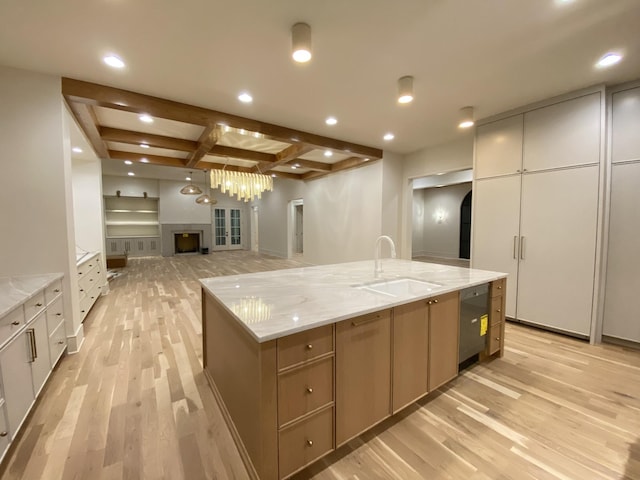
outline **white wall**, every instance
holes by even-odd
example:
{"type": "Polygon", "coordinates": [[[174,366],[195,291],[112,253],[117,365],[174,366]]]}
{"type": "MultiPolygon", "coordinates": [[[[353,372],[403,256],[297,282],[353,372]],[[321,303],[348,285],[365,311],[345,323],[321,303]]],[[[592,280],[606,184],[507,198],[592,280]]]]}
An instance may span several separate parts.
{"type": "MultiPolygon", "coordinates": [[[[198,195],[185,195],[180,193],[180,189],[187,183],[183,181],[179,182],[166,180],[159,180],[159,220],[160,224],[211,224],[211,206],[197,204],[195,201],[198,195]]],[[[205,185],[199,185],[203,190],[205,185]]]]}
{"type": "Polygon", "coordinates": [[[76,247],[84,251],[92,252],[97,251],[104,252],[104,239],[103,205],[101,176],[101,163],[99,159],[87,160],[75,158],[72,162],[72,173],[75,237],[76,247]]]}
{"type": "MultiPolygon", "coordinates": [[[[403,158],[402,156],[385,152],[382,161],[382,226],[381,234],[390,236],[393,239],[397,250],[401,250],[401,243],[400,239],[401,233],[402,204],[403,174],[403,158]]],[[[402,256],[401,251],[397,251],[398,256],[402,256]]]]}
{"type": "Polygon", "coordinates": [[[455,185],[439,188],[423,189],[423,232],[422,255],[450,258],[459,258],[460,212],[461,203],[471,188],[470,182],[465,184],[455,185]]]}
{"type": "Polygon", "coordinates": [[[2,174],[0,178],[0,201],[1,209],[0,262],[2,275],[12,275],[57,272],[63,273],[64,302],[67,336],[72,337],[70,349],[75,349],[75,342],[81,343],[82,333],[78,305],[77,280],[75,273],[75,235],[74,231],[69,126],[65,121],[60,78],[0,66],[0,144],[2,148],[2,174]]]}
{"type": "Polygon", "coordinates": [[[158,198],[160,194],[159,191],[159,180],[135,177],[105,176],[102,177],[102,185],[103,195],[108,196],[116,196],[118,191],[120,191],[120,195],[125,196],[138,197],[142,197],[145,191],[149,197],[158,198]]]}
{"type": "Polygon", "coordinates": [[[412,230],[412,257],[425,255],[424,244],[424,189],[413,190],[413,198],[412,209],[413,213],[412,230]]]}

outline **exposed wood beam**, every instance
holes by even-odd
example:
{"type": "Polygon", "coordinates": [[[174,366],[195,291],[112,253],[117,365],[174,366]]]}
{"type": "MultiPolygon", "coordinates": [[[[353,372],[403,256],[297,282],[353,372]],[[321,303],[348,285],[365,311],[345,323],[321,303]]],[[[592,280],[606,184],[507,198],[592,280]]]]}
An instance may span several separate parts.
{"type": "Polygon", "coordinates": [[[197,151],[198,143],[194,141],[164,136],[107,127],[99,127],[100,135],[103,141],[108,141],[139,145],[144,143],[152,147],[189,152],[197,151]]]}
{"type": "Polygon", "coordinates": [[[220,170],[224,169],[225,170],[241,172],[250,173],[252,172],[252,167],[247,167],[232,165],[228,165],[201,160],[193,167],[194,169],[205,170],[217,169],[220,170]]]}
{"type": "Polygon", "coordinates": [[[116,160],[129,160],[136,162],[158,165],[177,167],[182,167],[186,168],[185,160],[173,157],[153,155],[148,155],[121,151],[109,150],[110,158],[116,160]],[[142,162],[143,158],[147,159],[147,162],[142,162]]]}
{"type": "Polygon", "coordinates": [[[276,154],[276,161],[272,163],[261,162],[256,166],[254,167],[253,171],[259,173],[265,173],[278,166],[285,164],[298,157],[305,154],[314,149],[312,146],[301,143],[296,143],[284,149],[276,154]]]}
{"type": "Polygon", "coordinates": [[[320,172],[318,171],[308,172],[302,175],[303,180],[310,180],[318,178],[325,176],[330,173],[333,173],[353,168],[358,167],[371,162],[359,157],[351,157],[331,165],[332,169],[328,172],[320,172]]]}
{"type": "Polygon", "coordinates": [[[302,167],[307,168],[312,170],[316,170],[326,172],[330,172],[333,165],[320,162],[303,159],[297,158],[289,162],[292,164],[298,164],[302,167]]]}
{"type": "Polygon", "coordinates": [[[151,116],[204,126],[212,124],[224,124],[234,127],[260,133],[270,138],[288,143],[296,142],[305,143],[315,148],[345,151],[354,156],[367,157],[371,159],[382,158],[382,150],[326,137],[277,125],[267,123],[217,111],[120,89],[62,77],[62,93],[68,101],[83,103],[137,113],[147,113],[151,116]]]}
{"type": "Polygon", "coordinates": [[[212,155],[223,156],[248,160],[262,162],[276,162],[276,154],[272,154],[263,152],[248,150],[232,147],[221,145],[215,145],[208,153],[212,155]]]}
{"type": "Polygon", "coordinates": [[[220,126],[215,124],[209,124],[204,130],[198,141],[198,146],[196,150],[190,153],[187,160],[187,166],[192,167],[198,163],[211,149],[219,140],[221,138],[222,134],[220,126]]]}
{"type": "Polygon", "coordinates": [[[69,107],[76,120],[84,132],[92,146],[96,154],[101,158],[109,158],[109,154],[105,142],[101,139],[99,131],[98,121],[92,106],[85,104],[67,101],[69,107]]]}
{"type": "Polygon", "coordinates": [[[273,171],[271,176],[275,175],[277,179],[278,178],[287,178],[297,180],[302,180],[304,175],[300,174],[296,174],[287,172],[273,171]]]}

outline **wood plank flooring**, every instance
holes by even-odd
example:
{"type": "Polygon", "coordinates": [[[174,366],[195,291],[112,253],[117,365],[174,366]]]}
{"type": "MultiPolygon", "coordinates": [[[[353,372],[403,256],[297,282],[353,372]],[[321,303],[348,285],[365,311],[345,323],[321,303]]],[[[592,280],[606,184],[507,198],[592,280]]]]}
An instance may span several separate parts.
{"type": "MultiPolygon", "coordinates": [[[[238,251],[165,258],[132,258],[122,274],[110,282],[111,293],[100,298],[85,321],[85,343],[80,353],[64,357],[53,373],[20,438],[3,463],[0,479],[172,479],[248,479],[236,448],[202,372],[201,309],[198,278],[299,266],[303,263],[238,251]]],[[[451,383],[297,475],[295,479],[466,479],[477,480],[500,479],[640,479],[640,352],[613,345],[592,346],[581,341],[509,323],[506,334],[506,352],[504,358],[470,368],[451,383]]]]}

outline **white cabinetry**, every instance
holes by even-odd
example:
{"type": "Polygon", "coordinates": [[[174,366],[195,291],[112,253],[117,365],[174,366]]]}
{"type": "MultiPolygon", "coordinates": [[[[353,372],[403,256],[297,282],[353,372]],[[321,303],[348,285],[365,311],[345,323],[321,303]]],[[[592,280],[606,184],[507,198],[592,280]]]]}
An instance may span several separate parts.
{"type": "Polygon", "coordinates": [[[637,252],[638,241],[640,235],[640,84],[634,88],[629,88],[612,93],[611,110],[612,117],[611,146],[612,163],[609,235],[603,325],[603,336],[636,342],[640,342],[640,323],[638,319],[638,302],[637,297],[640,290],[640,257],[637,252]]]}
{"type": "Polygon", "coordinates": [[[506,315],[511,318],[582,336],[590,336],[594,284],[599,194],[601,119],[601,92],[595,92],[477,127],[476,150],[474,192],[472,267],[509,273],[506,303],[506,315]]]}
{"type": "Polygon", "coordinates": [[[99,252],[88,253],[77,262],[78,283],[81,319],[83,321],[96,301],[100,296],[104,288],[106,275],[102,266],[99,252]]]}
{"type": "Polygon", "coordinates": [[[107,254],[112,255],[121,255],[125,253],[130,256],[160,255],[160,243],[158,213],[158,198],[122,197],[105,197],[105,223],[107,254]]]}

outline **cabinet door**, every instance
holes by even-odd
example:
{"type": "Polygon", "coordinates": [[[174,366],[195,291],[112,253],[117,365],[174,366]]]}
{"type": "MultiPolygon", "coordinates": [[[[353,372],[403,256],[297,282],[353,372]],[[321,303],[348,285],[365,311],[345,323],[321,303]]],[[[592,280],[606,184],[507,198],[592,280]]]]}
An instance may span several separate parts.
{"type": "Polygon", "coordinates": [[[598,200],[598,166],[523,175],[521,231],[521,248],[518,278],[517,313],[519,319],[536,324],[586,336],[590,333],[595,267],[595,252],[598,200]]]}
{"type": "Polygon", "coordinates": [[[30,354],[28,337],[25,332],[17,337],[0,352],[0,368],[2,372],[4,390],[10,436],[14,437],[26,415],[35,398],[31,376],[30,354]]]}
{"type": "Polygon", "coordinates": [[[145,239],[145,247],[146,255],[159,255],[160,253],[160,242],[159,238],[147,238],[149,239],[145,239]]]}
{"type": "Polygon", "coordinates": [[[34,341],[32,349],[33,361],[31,365],[32,372],[33,390],[37,396],[50,372],[51,366],[49,351],[49,339],[46,322],[46,316],[43,311],[32,323],[29,330],[33,329],[34,341]]]}
{"type": "Polygon", "coordinates": [[[635,88],[615,93],[612,96],[612,117],[611,138],[612,160],[615,164],[615,162],[640,159],[640,135],[638,135],[638,125],[640,125],[640,87],[635,88]]]}
{"type": "Polygon", "coordinates": [[[107,239],[106,242],[107,255],[120,255],[124,253],[124,248],[121,239],[107,239]]]}
{"type": "Polygon", "coordinates": [[[458,372],[459,308],[459,291],[433,298],[429,307],[429,357],[428,364],[429,376],[428,387],[431,392],[457,376],[458,372]]]}
{"type": "Polygon", "coordinates": [[[422,301],[394,307],[393,320],[393,410],[395,412],[424,395],[428,392],[428,307],[426,301],[422,301]]]}
{"type": "Polygon", "coordinates": [[[512,318],[516,318],[516,298],[517,286],[520,209],[520,198],[521,176],[517,175],[477,181],[474,183],[473,198],[474,205],[472,227],[473,242],[471,260],[473,268],[502,272],[508,273],[507,282],[506,315],[512,318]]]}
{"type": "Polygon", "coordinates": [[[640,321],[638,321],[638,292],[640,292],[640,257],[637,253],[638,240],[640,236],[640,188],[640,162],[631,164],[614,164],[612,168],[612,180],[607,272],[605,293],[603,335],[640,342],[640,321]]]}
{"type": "Polygon", "coordinates": [[[565,101],[525,113],[524,121],[524,152],[523,167],[528,171],[533,171],[563,167],[598,163],[600,156],[600,133],[601,117],[600,92],[565,101]]]}
{"type": "Polygon", "coordinates": [[[522,167],[523,116],[517,115],[508,118],[477,127],[476,132],[475,159],[475,178],[484,178],[510,174],[519,173],[522,167]]]}
{"type": "Polygon", "coordinates": [[[336,325],[336,447],[361,433],[391,414],[390,390],[391,386],[391,368],[390,311],[366,315],[341,322],[336,325]]]}

